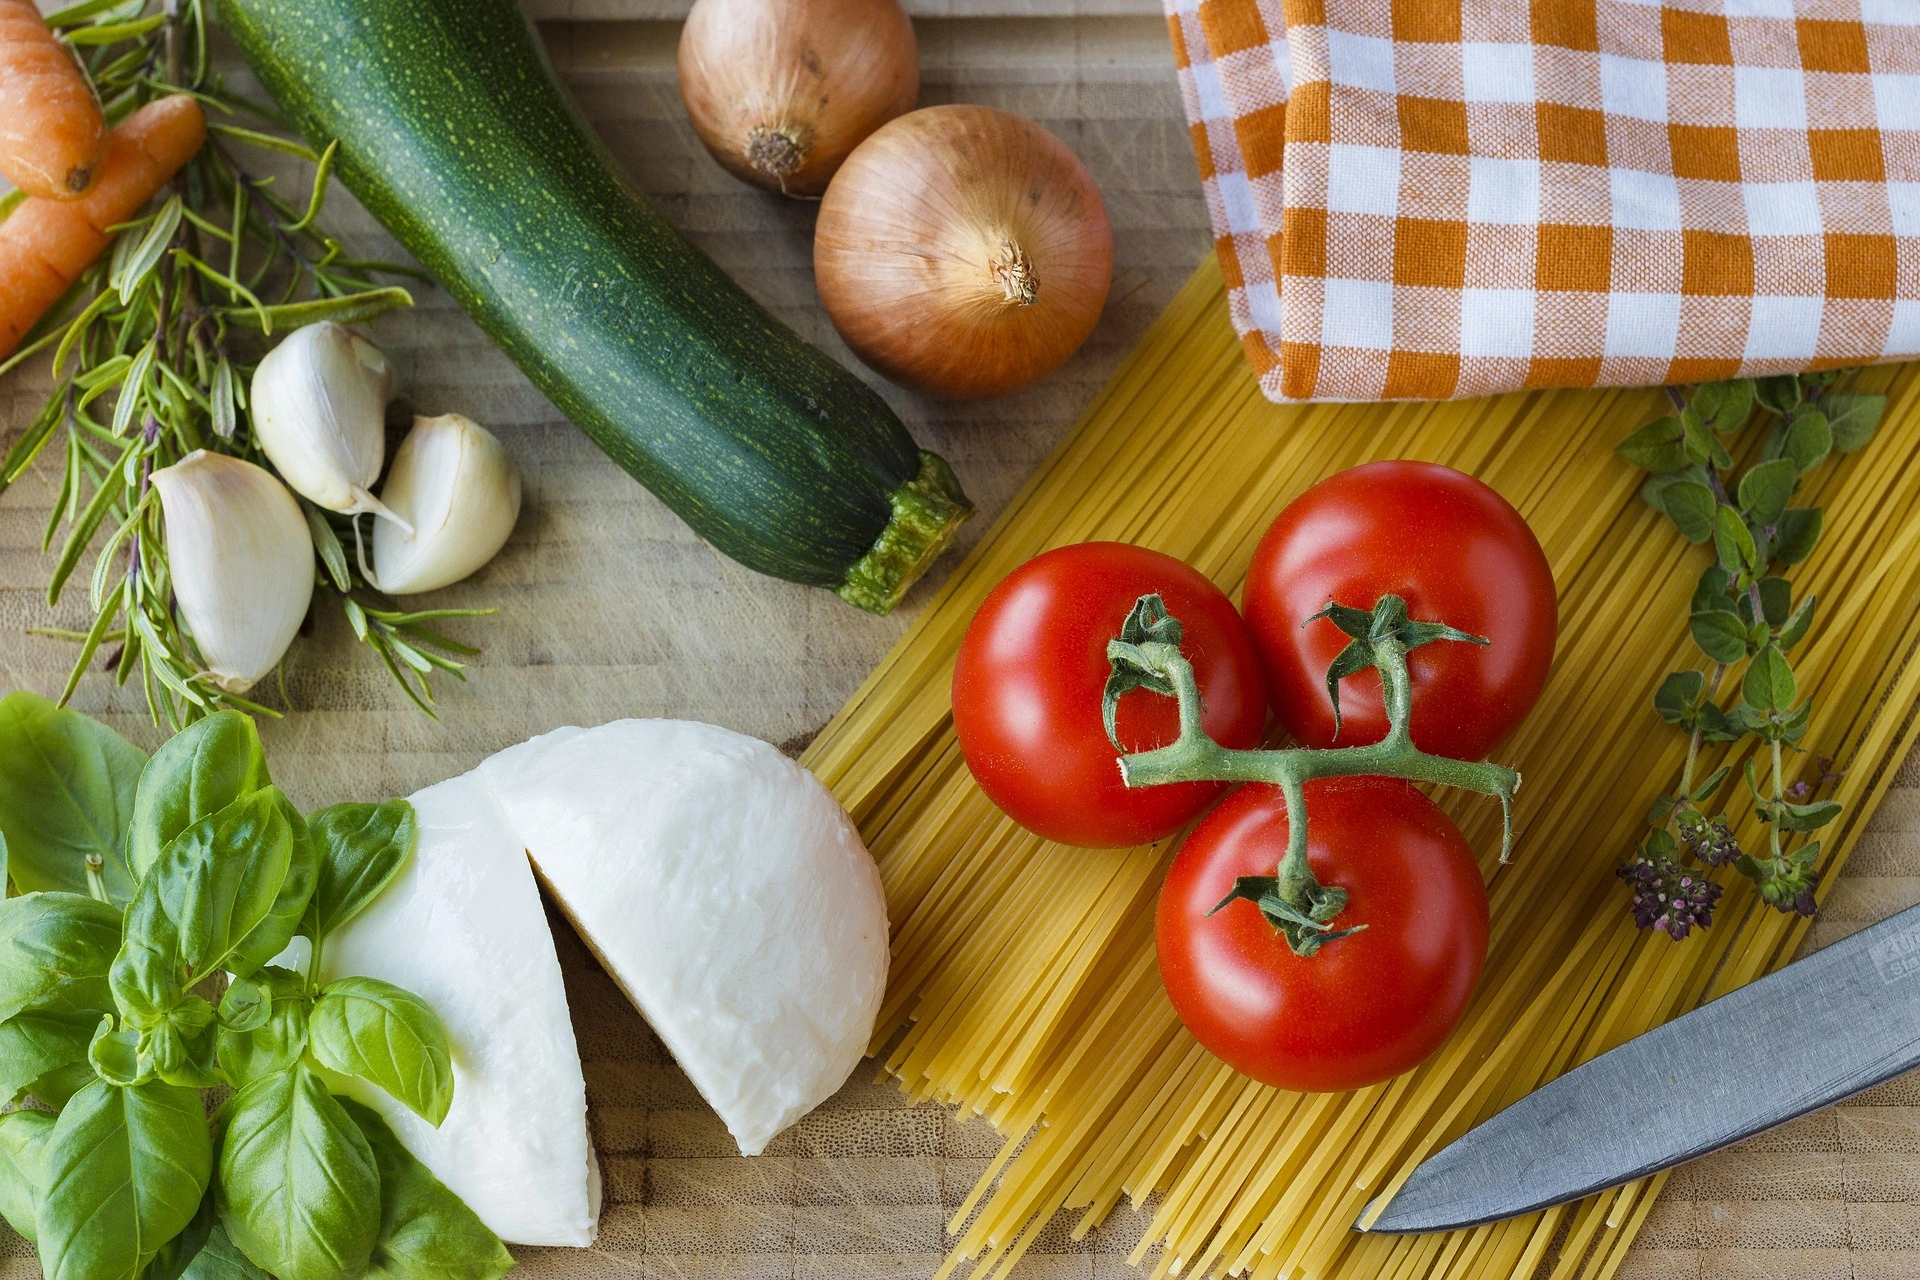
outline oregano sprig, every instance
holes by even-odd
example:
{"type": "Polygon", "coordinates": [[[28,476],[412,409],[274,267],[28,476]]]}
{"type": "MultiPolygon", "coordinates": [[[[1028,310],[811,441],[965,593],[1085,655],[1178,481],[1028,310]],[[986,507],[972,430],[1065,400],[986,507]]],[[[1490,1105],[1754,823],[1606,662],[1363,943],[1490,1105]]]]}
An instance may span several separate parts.
{"type": "Polygon", "coordinates": [[[1692,543],[1710,545],[1715,559],[1702,573],[1690,602],[1688,630],[1703,659],[1699,666],[1669,674],[1654,695],[1654,713],[1689,736],[1687,757],[1675,790],[1654,801],[1648,831],[1618,871],[1633,890],[1632,910],[1638,924],[1677,939],[1709,925],[1724,888],[1706,870],[1730,866],[1754,883],[1762,900],[1776,909],[1810,915],[1814,909],[1821,842],[1808,837],[1840,816],[1838,802],[1816,798],[1819,787],[1833,780],[1830,761],[1822,759],[1817,779],[1788,783],[1785,756],[1801,750],[1811,715],[1811,698],[1802,698],[1789,654],[1807,636],[1815,615],[1815,597],[1796,599],[1786,572],[1811,556],[1823,528],[1821,508],[1791,505],[1805,477],[1832,457],[1867,443],[1886,409],[1884,395],[1833,392],[1834,372],[1717,382],[1668,392],[1676,412],[1638,429],[1615,450],[1623,459],[1652,473],[1640,493],[1692,543]],[[1723,810],[1714,806],[1734,768],[1724,763],[1700,778],[1704,748],[1730,747],[1751,738],[1759,751],[1744,764],[1743,779],[1768,833],[1764,849],[1741,847],[1723,810]],[[1751,423],[1766,428],[1756,456],[1742,463],[1733,448],[1752,449],[1751,423]]]}

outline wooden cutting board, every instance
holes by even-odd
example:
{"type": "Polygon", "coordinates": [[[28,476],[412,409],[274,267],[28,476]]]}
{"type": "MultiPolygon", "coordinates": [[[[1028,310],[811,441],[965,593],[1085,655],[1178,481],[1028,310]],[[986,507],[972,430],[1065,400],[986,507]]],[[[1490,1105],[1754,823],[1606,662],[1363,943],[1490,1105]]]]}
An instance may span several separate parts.
{"type": "MultiPolygon", "coordinates": [[[[500,433],[526,478],[526,509],[508,550],[476,580],[443,593],[443,603],[499,606],[460,634],[488,648],[467,685],[444,690],[438,724],[415,715],[333,617],[289,664],[290,715],[265,729],[276,775],[303,805],[404,793],[468,767],[489,752],[560,724],[652,715],[707,719],[784,744],[817,730],[897,637],[932,585],[919,587],[894,619],[869,619],[822,593],[760,578],[720,558],[578,436],[439,291],[425,290],[416,309],[372,326],[400,370],[404,397],[423,412],[464,411],[500,433]]],[[[944,1257],[944,1222],[1000,1144],[985,1124],[914,1106],[863,1069],[836,1098],[754,1160],[738,1158],[720,1124],[562,922],[556,922],[610,1202],[596,1250],[517,1250],[524,1273],[557,1276],[926,1277],[944,1257]]],[[[1033,389],[986,405],[945,406],[882,387],[922,442],[948,456],[983,511],[967,542],[1007,500],[1211,246],[1159,12],[1143,0],[915,0],[925,102],[982,101],[1036,118],[1067,140],[1093,170],[1114,221],[1117,265],[1112,300],[1093,341],[1065,368],[1033,389]]],[[[1681,1172],[1654,1211],[1624,1274],[1646,1277],[1920,1277],[1920,1081],[1898,1083],[1681,1172]]],[[[811,207],[753,193],[721,173],[694,141],[674,90],[672,64],[683,0],[534,0],[556,63],[609,146],[674,219],[755,295],[808,337],[852,363],[819,309],[810,274],[811,207]]],[[[70,651],[25,629],[78,616],[46,611],[38,541],[53,486],[37,473],[0,498],[0,674],[6,687],[58,692],[70,651]]],[[[1811,936],[1817,946],[1920,898],[1920,762],[1909,762],[1811,936]]],[[[1086,1242],[1051,1235],[1023,1265],[1028,1276],[1118,1276],[1144,1221],[1124,1211],[1086,1242]]],[[[158,737],[134,701],[91,679],[76,704],[149,745],[158,737]]],[[[0,380],[0,444],[26,423],[48,387],[42,370],[0,380]]],[[[371,219],[337,196],[331,219],[364,253],[396,253],[371,219]]],[[[6,1233],[0,1278],[38,1275],[26,1244],[6,1233]]]]}

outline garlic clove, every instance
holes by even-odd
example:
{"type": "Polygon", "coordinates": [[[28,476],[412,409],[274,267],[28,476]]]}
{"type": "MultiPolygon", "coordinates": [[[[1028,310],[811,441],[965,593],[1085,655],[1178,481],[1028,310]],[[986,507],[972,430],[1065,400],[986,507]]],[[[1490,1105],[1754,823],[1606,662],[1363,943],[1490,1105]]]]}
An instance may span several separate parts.
{"type": "Polygon", "coordinates": [[[322,508],[343,513],[372,513],[393,518],[369,488],[379,476],[384,449],[384,410],[392,391],[394,370],[380,349],[337,322],[321,322],[297,329],[263,358],[251,383],[251,412],[255,438],[286,482],[297,492],[322,508]]]}
{"type": "Polygon", "coordinates": [[[201,450],[153,473],[150,480],[161,502],[173,589],[182,617],[214,684],[228,693],[243,693],[278,664],[307,613],[314,582],[314,549],[305,517],[289,490],[263,468],[242,460],[201,450]]]}
{"type": "Polygon", "coordinates": [[[419,417],[396,453],[380,498],[398,520],[377,522],[374,532],[374,571],[366,576],[383,592],[396,595],[431,591],[458,581],[477,571],[502,548],[518,516],[522,484],[497,437],[459,413],[434,417],[419,417]]]}

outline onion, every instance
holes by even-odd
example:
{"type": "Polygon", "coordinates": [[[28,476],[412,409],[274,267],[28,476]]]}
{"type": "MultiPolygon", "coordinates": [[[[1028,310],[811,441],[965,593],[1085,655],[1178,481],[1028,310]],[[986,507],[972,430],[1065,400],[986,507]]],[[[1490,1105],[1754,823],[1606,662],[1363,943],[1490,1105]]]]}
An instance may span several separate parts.
{"type": "Polygon", "coordinates": [[[917,50],[911,22],[897,0],[696,0],[683,29],[677,57],[680,91],[695,130],[713,156],[734,175],[754,185],[796,196],[818,197],[850,151],[882,124],[913,107],[919,84],[917,50]]]}
{"type": "Polygon", "coordinates": [[[1088,338],[1103,308],[1111,279],[1112,235],[1101,197],[1085,167],[1062,141],[1036,124],[1005,112],[977,105],[947,105],[915,111],[883,126],[854,151],[833,181],[821,206],[815,235],[815,275],[822,301],[840,334],[862,360],[897,383],[943,398],[964,399],[1002,394],[1029,383],[1063,363],[1088,338]]]}

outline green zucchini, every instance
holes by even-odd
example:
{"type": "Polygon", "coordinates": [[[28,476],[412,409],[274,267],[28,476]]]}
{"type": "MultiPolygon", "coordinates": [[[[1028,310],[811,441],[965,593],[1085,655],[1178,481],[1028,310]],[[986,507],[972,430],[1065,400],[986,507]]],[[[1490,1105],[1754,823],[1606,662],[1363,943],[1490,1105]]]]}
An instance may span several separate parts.
{"type": "Polygon", "coordinates": [[[619,170],[558,85],[537,37],[514,0],[218,0],[219,17],[270,94],[312,144],[339,143],[336,171],[349,189],[460,303],[564,414],[723,553],[762,573],[830,589],[862,608],[885,614],[972,511],[946,461],[920,448],[873,390],[767,313],[668,222],[619,170]]]}

